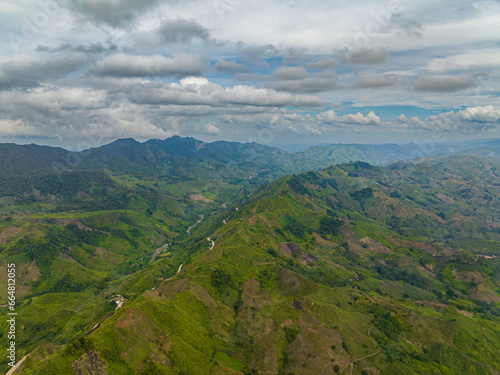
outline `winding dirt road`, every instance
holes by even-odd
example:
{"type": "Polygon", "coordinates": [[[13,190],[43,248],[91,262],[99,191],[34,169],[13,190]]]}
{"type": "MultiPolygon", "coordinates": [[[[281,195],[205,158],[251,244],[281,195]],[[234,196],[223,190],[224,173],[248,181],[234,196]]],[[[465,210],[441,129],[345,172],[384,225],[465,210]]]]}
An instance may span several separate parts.
{"type": "Polygon", "coordinates": [[[150,264],[154,261],[159,254],[166,251],[170,245],[171,244],[166,244],[156,249],[152,256],[152,257],[149,263],[150,264]]]}
{"type": "Polygon", "coordinates": [[[215,244],[214,240],[212,240],[210,236],[209,238],[208,236],[207,241],[211,242],[211,246],[209,250],[212,250],[214,248],[215,244]]]}
{"type": "Polygon", "coordinates": [[[188,235],[189,238],[191,235],[191,229],[198,225],[204,218],[204,215],[199,215],[200,219],[193,225],[189,227],[186,231],[188,235]]]}
{"type": "Polygon", "coordinates": [[[24,363],[26,359],[29,355],[29,354],[25,356],[6,373],[6,375],[10,375],[14,374],[14,373],[19,367],[20,366],[24,363]]]}

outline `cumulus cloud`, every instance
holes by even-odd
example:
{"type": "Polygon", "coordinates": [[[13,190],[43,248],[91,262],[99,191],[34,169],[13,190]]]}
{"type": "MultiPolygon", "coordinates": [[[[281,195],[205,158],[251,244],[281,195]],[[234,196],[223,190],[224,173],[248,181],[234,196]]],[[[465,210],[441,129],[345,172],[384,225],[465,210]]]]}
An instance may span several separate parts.
{"type": "MultiPolygon", "coordinates": [[[[261,7],[248,1],[225,9],[223,19],[219,18],[212,2],[107,0],[74,0],[58,2],[60,12],[50,14],[39,0],[25,0],[3,6],[0,16],[3,39],[0,60],[0,110],[4,134],[75,134],[90,127],[88,120],[97,115],[117,136],[173,134],[196,127],[200,134],[226,134],[219,116],[248,116],[248,121],[240,124],[287,129],[300,134],[320,134],[337,129],[359,131],[388,132],[410,129],[413,133],[436,129],[466,132],[498,129],[498,79],[494,81],[500,62],[493,31],[499,20],[499,5],[492,1],[463,4],[447,2],[436,7],[428,2],[411,2],[407,13],[379,12],[386,4],[348,4],[342,7],[317,3],[313,6],[294,0],[292,5],[272,0],[261,7]],[[411,112],[426,113],[418,118],[407,113],[389,120],[394,105],[411,107],[411,112]],[[457,103],[483,103],[479,106],[457,110],[457,103]],[[337,54],[332,49],[341,45],[351,47],[337,54]],[[259,21],[279,15],[275,22],[263,23],[259,21]],[[352,114],[338,109],[350,106],[356,109],[352,114]],[[384,89],[384,95],[373,95],[376,88],[384,89]],[[41,16],[45,11],[50,18],[46,24],[41,16]],[[233,85],[228,77],[232,75],[239,85],[233,85]],[[334,109],[332,101],[343,102],[334,109]],[[437,115],[437,108],[448,108],[437,115]],[[380,27],[371,27],[376,20],[380,27]]],[[[246,139],[245,129],[236,129],[239,139],[246,139]]]]}
{"type": "Polygon", "coordinates": [[[500,110],[491,105],[486,106],[469,107],[458,111],[450,111],[430,116],[423,120],[417,117],[413,117],[409,120],[400,116],[401,122],[405,122],[413,128],[429,130],[452,131],[458,131],[465,134],[470,134],[498,128],[500,128],[500,110]]]}
{"type": "Polygon", "coordinates": [[[220,129],[215,125],[212,123],[208,123],[203,125],[203,130],[208,134],[212,135],[216,135],[221,133],[221,129],[220,129]]]}
{"type": "Polygon", "coordinates": [[[276,56],[279,54],[279,50],[274,45],[270,44],[258,46],[248,46],[242,42],[237,43],[237,48],[242,51],[242,52],[247,59],[251,61],[255,61],[263,57],[276,56]]]}
{"type": "Polygon", "coordinates": [[[284,51],[283,60],[284,63],[286,64],[299,62],[303,57],[306,50],[304,47],[286,47],[284,51]]]}
{"type": "Polygon", "coordinates": [[[86,110],[103,108],[106,104],[106,91],[79,87],[64,87],[48,86],[47,85],[34,88],[28,91],[15,91],[5,92],[4,95],[9,97],[9,102],[13,109],[28,111],[38,111],[55,114],[61,111],[82,110],[86,110]]]}
{"type": "Polygon", "coordinates": [[[52,47],[40,45],[37,47],[37,51],[42,52],[48,52],[52,53],[59,52],[64,52],[68,53],[75,52],[89,54],[112,53],[117,52],[117,45],[111,42],[106,45],[100,42],[83,45],[75,45],[68,43],[63,43],[56,47],[52,47]]]}
{"type": "Polygon", "coordinates": [[[381,87],[392,86],[394,83],[393,79],[388,76],[383,75],[379,76],[368,76],[359,78],[356,82],[356,86],[362,88],[374,88],[381,87]]]}
{"type": "Polygon", "coordinates": [[[266,78],[271,82],[266,83],[266,87],[281,91],[285,91],[297,93],[315,93],[327,91],[334,89],[337,85],[337,76],[335,72],[331,70],[315,73],[311,77],[305,68],[301,67],[280,67],[272,74],[266,78]]]}
{"type": "Polygon", "coordinates": [[[480,48],[449,56],[436,58],[431,59],[425,67],[427,70],[438,73],[468,69],[488,69],[500,67],[500,55],[497,48],[480,48]]]}
{"type": "Polygon", "coordinates": [[[335,61],[331,58],[324,58],[306,65],[307,68],[316,69],[322,69],[335,67],[336,65],[335,61]]]}
{"type": "Polygon", "coordinates": [[[226,89],[222,92],[220,97],[224,102],[232,104],[242,104],[266,106],[288,106],[286,105],[301,107],[316,107],[324,105],[326,103],[317,97],[304,95],[294,95],[282,92],[278,92],[268,89],[258,89],[254,87],[240,85],[226,89]]]}
{"type": "Polygon", "coordinates": [[[352,51],[344,51],[342,59],[343,63],[366,64],[374,64],[378,63],[385,62],[387,58],[387,51],[384,49],[363,48],[358,50],[352,51]]]}
{"type": "Polygon", "coordinates": [[[57,57],[45,60],[36,57],[26,56],[18,56],[1,64],[0,65],[0,88],[36,86],[42,80],[47,80],[58,77],[64,76],[84,66],[89,61],[85,58],[72,56],[65,56],[57,57]]]}
{"type": "Polygon", "coordinates": [[[164,22],[158,30],[163,42],[168,43],[191,43],[195,39],[205,41],[209,41],[209,31],[195,20],[178,19],[176,20],[171,20],[164,22]]]}
{"type": "Polygon", "coordinates": [[[238,63],[234,61],[229,61],[221,59],[219,59],[214,65],[215,69],[219,72],[237,73],[241,72],[244,68],[244,65],[238,63]]]}
{"type": "Polygon", "coordinates": [[[403,36],[420,37],[422,36],[422,27],[423,29],[422,23],[412,19],[405,19],[402,15],[398,13],[399,14],[392,14],[391,21],[391,26],[394,26],[399,34],[403,36]]]}
{"type": "Polygon", "coordinates": [[[338,117],[336,112],[332,110],[329,110],[325,112],[321,112],[316,116],[318,120],[328,123],[333,123],[337,121],[338,117]]]}
{"type": "Polygon", "coordinates": [[[380,125],[381,121],[380,117],[376,115],[373,111],[370,111],[366,116],[359,112],[355,114],[348,114],[340,117],[339,120],[340,122],[353,124],[364,125],[380,125]]]}
{"type": "Polygon", "coordinates": [[[272,88],[279,91],[285,91],[297,93],[317,93],[331,90],[335,88],[337,83],[335,79],[313,78],[309,78],[301,80],[289,80],[281,81],[270,83],[265,86],[272,88]]]}
{"type": "Polygon", "coordinates": [[[65,3],[68,8],[78,17],[99,25],[106,25],[114,27],[126,27],[140,15],[158,5],[159,0],[143,0],[139,1],[131,0],[112,0],[108,1],[94,0],[73,0],[65,3]]]}
{"type": "Polygon", "coordinates": [[[486,106],[478,107],[469,107],[463,110],[460,110],[457,115],[464,120],[472,122],[483,123],[496,123],[500,122],[500,110],[495,108],[491,105],[486,106]]]}
{"type": "Polygon", "coordinates": [[[325,125],[314,120],[309,114],[303,115],[282,110],[283,111],[271,113],[224,115],[220,117],[220,121],[234,125],[252,125],[260,129],[265,128],[275,132],[280,132],[286,130],[292,131],[297,134],[310,134],[319,135],[328,130],[328,126],[325,125]]]}
{"type": "Polygon", "coordinates": [[[419,77],[416,84],[416,89],[422,91],[452,92],[460,91],[472,86],[474,82],[471,76],[467,75],[427,75],[419,77]]]}
{"type": "Polygon", "coordinates": [[[347,114],[340,117],[333,109],[328,111],[319,113],[317,116],[317,119],[322,122],[327,123],[353,124],[354,125],[381,125],[381,118],[372,111],[369,112],[366,116],[359,112],[355,114],[347,114]]]}
{"type": "Polygon", "coordinates": [[[298,80],[303,79],[308,77],[308,73],[306,69],[302,67],[285,66],[281,67],[280,67],[273,72],[272,78],[279,80],[298,80]]]}
{"type": "MultiPolygon", "coordinates": [[[[114,86],[107,81],[102,83],[108,89],[95,89],[80,87],[41,86],[28,91],[22,90],[13,90],[0,92],[0,110],[5,118],[0,125],[0,135],[5,136],[23,135],[30,136],[55,136],[65,138],[85,137],[89,133],[99,133],[99,137],[110,138],[126,135],[137,137],[164,137],[187,132],[216,135],[222,132],[218,119],[220,115],[232,114],[236,115],[245,113],[249,116],[270,114],[281,111],[280,107],[288,107],[292,106],[314,108],[325,104],[322,100],[316,97],[277,92],[272,90],[240,85],[226,88],[213,83],[202,77],[188,77],[175,84],[145,81],[140,79],[131,80],[128,85],[122,79],[114,86]],[[19,113],[23,113],[22,120],[19,119],[19,113]],[[138,91],[132,95],[134,88],[138,91]],[[210,117],[215,120],[207,122],[210,117]],[[189,105],[188,112],[185,105],[189,105]]],[[[291,118],[296,117],[294,121],[298,122],[300,118],[291,113],[291,118]]]]}
{"type": "Polygon", "coordinates": [[[0,136],[7,137],[15,137],[46,136],[45,131],[39,127],[34,125],[26,124],[23,120],[17,119],[0,119],[0,136]]]}
{"type": "Polygon", "coordinates": [[[171,58],[159,55],[147,56],[118,53],[118,54],[111,55],[96,63],[92,70],[94,74],[119,77],[128,77],[182,75],[196,75],[201,74],[205,66],[206,62],[204,58],[200,56],[182,55],[178,55],[171,58]]]}

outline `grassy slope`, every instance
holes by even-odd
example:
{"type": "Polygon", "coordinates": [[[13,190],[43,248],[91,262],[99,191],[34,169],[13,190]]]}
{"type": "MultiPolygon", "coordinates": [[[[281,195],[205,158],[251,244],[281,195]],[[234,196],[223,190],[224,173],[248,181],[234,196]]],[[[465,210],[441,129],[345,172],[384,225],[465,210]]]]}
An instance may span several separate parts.
{"type": "Polygon", "coordinates": [[[387,374],[498,374],[500,370],[498,351],[500,344],[499,298],[500,276],[497,260],[478,258],[477,254],[498,256],[498,173],[493,162],[477,159],[457,158],[409,168],[378,169],[354,162],[341,168],[332,167],[319,173],[283,178],[260,190],[246,203],[203,222],[187,244],[189,256],[181,273],[168,281],[154,281],[153,275],[168,276],[161,259],[154,266],[113,284],[112,289],[128,296],[126,304],[89,337],[76,339],[43,361],[52,351],[38,348],[28,361],[23,374],[73,374],[75,366],[103,365],[112,374],[276,374],[382,373],[387,374]],[[321,222],[327,216],[340,218],[345,223],[337,230],[326,231],[321,222]],[[216,246],[211,251],[206,236],[215,240],[216,246]],[[292,241],[300,248],[285,246],[292,241]],[[89,354],[94,352],[99,356],[97,360],[89,354]]]}

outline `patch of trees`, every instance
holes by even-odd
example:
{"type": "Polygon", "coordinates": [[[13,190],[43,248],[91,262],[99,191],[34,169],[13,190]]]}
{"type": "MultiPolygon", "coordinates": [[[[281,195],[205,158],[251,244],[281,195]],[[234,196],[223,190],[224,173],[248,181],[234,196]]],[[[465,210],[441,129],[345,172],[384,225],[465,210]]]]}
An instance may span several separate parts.
{"type": "Polygon", "coordinates": [[[343,242],[345,243],[342,243],[338,250],[340,255],[346,259],[350,262],[355,264],[360,262],[359,261],[359,255],[354,252],[350,250],[350,247],[348,242],[343,242]]]}
{"type": "Polygon", "coordinates": [[[302,239],[304,237],[306,229],[305,225],[304,225],[298,221],[289,214],[285,214],[284,218],[287,223],[284,228],[286,230],[290,232],[295,236],[302,239]]]}
{"type": "Polygon", "coordinates": [[[283,330],[285,334],[285,339],[287,343],[288,344],[292,343],[297,337],[301,330],[297,325],[293,324],[284,327],[283,330]]]}
{"type": "Polygon", "coordinates": [[[110,228],[110,232],[113,237],[119,238],[124,240],[130,243],[131,246],[135,247],[139,246],[138,245],[137,241],[133,238],[130,237],[126,232],[121,229],[115,228],[111,229],[110,228]]]}
{"type": "Polygon", "coordinates": [[[402,196],[400,192],[396,190],[395,190],[391,192],[390,195],[392,197],[397,198],[401,198],[402,196]]]}
{"type": "Polygon", "coordinates": [[[48,273],[53,260],[59,252],[67,250],[70,246],[75,245],[79,246],[86,244],[94,246],[98,244],[99,240],[103,234],[94,231],[81,229],[75,224],[69,224],[65,227],[52,227],[48,228],[45,237],[39,237],[31,239],[26,237],[19,240],[10,250],[10,252],[17,253],[26,253],[31,261],[36,261],[38,265],[44,273],[48,273]]]}
{"type": "Polygon", "coordinates": [[[318,233],[325,235],[330,234],[335,235],[339,233],[339,228],[345,223],[341,220],[330,216],[325,216],[320,219],[320,224],[318,229],[318,233]]]}
{"type": "Polygon", "coordinates": [[[393,340],[397,340],[399,336],[403,334],[411,331],[411,327],[407,324],[398,316],[394,316],[385,308],[379,305],[372,305],[369,313],[374,314],[374,318],[373,323],[375,327],[390,339],[393,340]]]}
{"type": "Polygon", "coordinates": [[[350,193],[351,197],[352,197],[356,200],[359,201],[373,197],[373,192],[372,188],[368,187],[369,188],[364,188],[360,190],[350,193]]]}
{"type": "Polygon", "coordinates": [[[353,162],[352,164],[355,168],[356,170],[360,169],[373,170],[377,169],[375,167],[365,162],[361,161],[355,161],[357,162],[353,162]]]}
{"type": "Polygon", "coordinates": [[[62,292],[80,292],[86,289],[91,281],[86,283],[81,281],[83,280],[77,275],[71,275],[67,272],[61,279],[57,281],[53,288],[51,288],[51,292],[61,293],[62,292]]]}
{"type": "Polygon", "coordinates": [[[213,287],[220,292],[223,292],[228,286],[232,286],[233,282],[232,275],[224,269],[220,268],[216,269],[211,273],[210,280],[213,287]]]}
{"type": "Polygon", "coordinates": [[[64,351],[67,355],[72,356],[78,356],[93,349],[94,349],[94,344],[91,340],[84,338],[86,337],[80,337],[82,338],[72,340],[64,349],[64,351]]]}
{"type": "Polygon", "coordinates": [[[325,178],[318,173],[317,172],[309,171],[310,172],[302,173],[300,177],[306,182],[313,185],[317,185],[323,188],[325,188],[329,185],[333,188],[335,189],[339,186],[336,180],[332,178],[325,178]]]}
{"type": "Polygon", "coordinates": [[[434,291],[434,285],[432,281],[423,276],[419,274],[407,271],[408,270],[401,269],[396,261],[389,260],[385,266],[380,264],[375,267],[376,270],[381,277],[382,278],[394,281],[403,281],[409,284],[419,288],[431,291],[434,291]]]}
{"type": "Polygon", "coordinates": [[[125,208],[128,203],[127,190],[111,180],[106,173],[98,171],[72,171],[61,174],[53,173],[0,179],[0,195],[10,195],[16,197],[15,204],[32,204],[41,201],[51,200],[55,198],[58,205],[56,211],[65,211],[77,209],[82,210],[116,209],[125,208]],[[34,194],[34,188],[40,192],[40,196],[34,194]]]}
{"type": "Polygon", "coordinates": [[[308,192],[307,188],[304,186],[304,182],[305,182],[302,178],[295,175],[293,175],[287,183],[290,188],[294,191],[300,194],[307,194],[308,192]]]}

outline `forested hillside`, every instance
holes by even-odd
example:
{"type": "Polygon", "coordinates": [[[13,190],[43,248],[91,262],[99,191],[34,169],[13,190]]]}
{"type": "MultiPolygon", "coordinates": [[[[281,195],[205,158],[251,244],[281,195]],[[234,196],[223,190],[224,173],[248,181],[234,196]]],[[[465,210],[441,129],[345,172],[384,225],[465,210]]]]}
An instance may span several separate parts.
{"type": "Polygon", "coordinates": [[[256,190],[243,184],[232,191],[233,196],[222,206],[216,196],[173,195],[187,187],[186,182],[163,182],[107,175],[115,184],[103,184],[109,189],[125,189],[121,208],[96,211],[18,213],[4,218],[0,228],[3,258],[23,264],[24,299],[20,298],[19,315],[23,317],[22,355],[30,353],[22,374],[74,374],[97,369],[103,374],[443,374],[500,374],[500,268],[498,262],[500,238],[500,177],[498,160],[471,155],[438,157],[419,164],[399,162],[384,168],[358,162],[282,177],[256,190]],[[120,294],[126,300],[118,310],[112,297],[120,294]],[[187,235],[183,223],[201,221],[187,235]]]}

